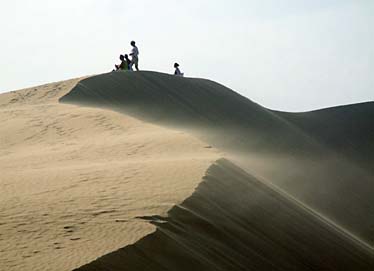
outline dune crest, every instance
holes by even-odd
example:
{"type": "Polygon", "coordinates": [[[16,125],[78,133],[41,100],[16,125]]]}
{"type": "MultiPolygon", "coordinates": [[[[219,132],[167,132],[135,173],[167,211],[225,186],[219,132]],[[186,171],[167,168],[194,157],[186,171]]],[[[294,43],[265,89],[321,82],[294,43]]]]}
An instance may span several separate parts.
{"type": "Polygon", "coordinates": [[[267,185],[225,159],[220,159],[208,169],[203,181],[192,196],[170,210],[167,217],[145,217],[158,227],[157,230],[134,244],[102,257],[95,261],[76,270],[83,271],[100,270],[104,271],[121,270],[283,270],[367,270],[371,270],[374,266],[373,254],[369,247],[347,236],[316,214],[308,211],[296,202],[280,194],[267,185]]]}
{"type": "Polygon", "coordinates": [[[0,172],[0,188],[4,195],[0,200],[0,261],[6,270],[282,270],[329,270],[368,271],[374,269],[373,254],[374,194],[374,171],[371,165],[374,160],[374,136],[372,125],[374,102],[303,113],[289,113],[269,110],[217,83],[208,80],[178,77],[154,72],[113,73],[51,84],[0,95],[0,172]]]}
{"type": "Polygon", "coordinates": [[[361,239],[374,246],[373,226],[374,222],[374,212],[367,206],[374,206],[374,170],[372,166],[374,159],[374,132],[373,128],[374,102],[302,113],[290,113],[269,110],[217,83],[204,79],[184,78],[153,72],[138,72],[136,73],[108,73],[83,80],[70,92],[59,100],[64,103],[81,104],[89,106],[107,108],[167,127],[176,127],[196,136],[227,153],[229,158],[243,168],[272,183],[323,215],[329,218],[361,239]]]}

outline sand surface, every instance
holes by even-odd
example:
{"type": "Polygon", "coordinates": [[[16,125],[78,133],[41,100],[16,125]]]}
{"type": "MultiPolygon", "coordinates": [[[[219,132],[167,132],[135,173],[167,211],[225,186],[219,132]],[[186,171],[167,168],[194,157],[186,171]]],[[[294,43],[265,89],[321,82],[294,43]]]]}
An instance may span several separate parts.
{"type": "Polygon", "coordinates": [[[211,163],[219,157],[218,152],[210,148],[204,143],[184,133],[148,124],[128,116],[104,109],[87,108],[58,103],[58,99],[69,91],[80,79],[56,83],[0,95],[0,186],[0,270],[70,270],[136,241],[154,230],[155,226],[135,217],[155,214],[164,215],[170,208],[190,195],[211,163]]]}
{"type": "Polygon", "coordinates": [[[61,82],[0,95],[0,219],[0,270],[82,270],[86,271],[149,270],[233,270],[370,271],[374,270],[374,184],[374,128],[374,102],[295,114],[269,110],[217,83],[208,80],[178,77],[152,72],[115,72],[92,77],[61,82]]]}
{"type": "Polygon", "coordinates": [[[83,80],[70,92],[61,98],[61,102],[107,108],[167,127],[176,127],[200,138],[215,147],[226,152],[226,156],[248,172],[277,186],[318,212],[329,218],[374,247],[374,200],[374,117],[374,103],[370,102],[302,113],[288,113],[269,110],[240,95],[232,90],[213,81],[202,79],[177,77],[155,72],[141,72],[139,73],[109,73],[83,80]]]}
{"type": "Polygon", "coordinates": [[[244,171],[225,159],[220,159],[208,169],[203,181],[192,196],[170,210],[167,217],[145,217],[158,227],[157,231],[143,238],[134,244],[104,256],[93,262],[78,269],[79,271],[149,270],[180,270],[184,271],[197,270],[280,270],[284,271],[295,270],[322,270],[326,271],[343,270],[371,271],[374,265],[372,250],[346,235],[315,213],[287,195],[244,171]]]}

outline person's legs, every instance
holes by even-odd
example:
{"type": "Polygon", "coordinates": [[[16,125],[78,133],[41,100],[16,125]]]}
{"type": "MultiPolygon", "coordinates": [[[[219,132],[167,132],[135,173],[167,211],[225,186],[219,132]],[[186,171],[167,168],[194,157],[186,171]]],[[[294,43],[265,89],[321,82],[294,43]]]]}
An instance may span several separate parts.
{"type": "Polygon", "coordinates": [[[134,57],[132,60],[132,64],[135,64],[135,67],[138,72],[139,70],[138,63],[139,61],[137,57],[134,57]]]}

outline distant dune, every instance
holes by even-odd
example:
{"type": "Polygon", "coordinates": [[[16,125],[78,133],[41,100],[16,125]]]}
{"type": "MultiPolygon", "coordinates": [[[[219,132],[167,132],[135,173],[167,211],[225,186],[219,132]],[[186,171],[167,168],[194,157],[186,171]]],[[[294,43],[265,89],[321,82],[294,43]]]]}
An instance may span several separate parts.
{"type": "Polygon", "coordinates": [[[297,114],[293,113],[275,112],[314,138],[324,146],[331,149],[344,156],[348,159],[353,160],[372,174],[374,173],[374,167],[372,166],[374,162],[374,103],[372,102],[349,105],[302,113],[297,114]]]}
{"type": "Polygon", "coordinates": [[[5,192],[0,201],[0,270],[285,270],[340,270],[365,271],[374,270],[374,125],[374,103],[365,103],[302,113],[289,113],[269,110],[217,83],[208,80],[177,77],[154,72],[114,72],[87,78],[50,84],[0,95],[0,190],[5,192]]]}

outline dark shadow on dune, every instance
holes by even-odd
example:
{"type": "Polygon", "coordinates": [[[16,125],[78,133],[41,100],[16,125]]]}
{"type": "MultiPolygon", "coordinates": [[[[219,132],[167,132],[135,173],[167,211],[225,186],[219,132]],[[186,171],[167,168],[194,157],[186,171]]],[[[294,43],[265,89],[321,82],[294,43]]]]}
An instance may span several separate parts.
{"type": "Polygon", "coordinates": [[[266,179],[367,242],[374,245],[374,153],[374,103],[359,104],[303,113],[288,113],[269,110],[219,84],[208,80],[177,77],[153,72],[137,72],[135,73],[109,73],[82,80],[71,92],[61,98],[61,102],[108,108],[116,110],[150,122],[186,130],[228,153],[240,167],[266,179]]]}
{"type": "Polygon", "coordinates": [[[362,165],[373,174],[374,170],[373,164],[374,160],[374,102],[363,103],[336,107],[302,113],[295,113],[275,112],[280,116],[299,128],[322,144],[351,159],[362,165]]]}
{"type": "Polygon", "coordinates": [[[146,219],[154,219],[157,230],[134,244],[104,256],[93,262],[77,269],[81,271],[102,270],[219,270],[288,270],[324,270],[365,271],[374,270],[374,258],[370,249],[287,196],[280,193],[242,170],[227,160],[221,159],[211,166],[203,180],[192,196],[170,210],[167,218],[151,217],[146,219]]]}
{"type": "Polygon", "coordinates": [[[148,121],[183,129],[195,129],[207,135],[214,141],[216,133],[219,138],[218,142],[225,147],[240,150],[244,147],[248,149],[256,149],[261,142],[265,142],[270,151],[281,149],[288,152],[297,151],[296,147],[291,150],[288,143],[278,139],[282,137],[293,139],[295,145],[305,146],[309,144],[307,140],[303,140],[288,124],[281,121],[277,115],[227,88],[215,82],[203,79],[195,79],[172,76],[153,72],[138,72],[136,73],[111,73],[93,77],[83,80],[68,94],[60,99],[61,102],[84,104],[92,106],[106,107],[120,111],[148,121]],[[239,130],[247,136],[235,135],[229,132],[239,130]],[[226,134],[222,135],[222,129],[227,130],[226,134]]]}

